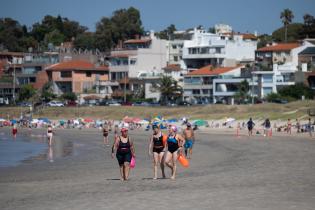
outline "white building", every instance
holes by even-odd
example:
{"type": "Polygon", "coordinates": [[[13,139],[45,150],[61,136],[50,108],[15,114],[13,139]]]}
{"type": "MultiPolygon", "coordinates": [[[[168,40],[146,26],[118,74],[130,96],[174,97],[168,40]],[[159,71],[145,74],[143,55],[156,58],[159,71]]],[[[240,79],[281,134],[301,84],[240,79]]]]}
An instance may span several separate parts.
{"type": "Polygon", "coordinates": [[[210,65],[204,67],[189,73],[184,76],[184,99],[191,102],[196,103],[214,103],[218,100],[225,99],[228,103],[229,98],[233,97],[237,89],[237,85],[234,84],[242,81],[228,81],[235,78],[240,78],[241,74],[241,70],[242,66],[226,67],[222,67],[214,68],[210,65]]]}
{"type": "Polygon", "coordinates": [[[234,66],[240,63],[244,63],[253,62],[255,59],[255,51],[257,48],[257,37],[251,34],[241,34],[225,33],[217,34],[209,33],[203,30],[194,29],[193,34],[191,40],[185,40],[183,50],[183,58],[184,64],[182,67],[189,70],[195,70],[207,65],[217,66],[221,67],[234,66]]]}
{"type": "Polygon", "coordinates": [[[302,44],[298,43],[287,43],[275,44],[261,48],[256,51],[256,60],[260,66],[261,69],[252,73],[257,83],[253,84],[258,91],[258,96],[262,98],[266,97],[269,93],[277,93],[280,88],[287,86],[294,85],[296,80],[295,76],[298,70],[298,54],[308,47],[314,46],[312,43],[305,41],[302,44]]]}
{"type": "Polygon", "coordinates": [[[173,64],[177,65],[181,65],[183,64],[182,57],[183,50],[184,40],[171,40],[167,41],[167,62],[169,65],[173,65],[173,64]]]}

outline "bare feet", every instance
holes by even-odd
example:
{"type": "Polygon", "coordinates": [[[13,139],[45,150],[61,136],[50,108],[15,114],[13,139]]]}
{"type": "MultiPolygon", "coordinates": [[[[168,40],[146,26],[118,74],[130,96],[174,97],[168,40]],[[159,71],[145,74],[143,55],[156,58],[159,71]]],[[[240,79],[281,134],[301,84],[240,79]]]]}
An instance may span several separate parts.
{"type": "Polygon", "coordinates": [[[170,178],[171,180],[175,180],[175,176],[171,176],[170,178]]]}

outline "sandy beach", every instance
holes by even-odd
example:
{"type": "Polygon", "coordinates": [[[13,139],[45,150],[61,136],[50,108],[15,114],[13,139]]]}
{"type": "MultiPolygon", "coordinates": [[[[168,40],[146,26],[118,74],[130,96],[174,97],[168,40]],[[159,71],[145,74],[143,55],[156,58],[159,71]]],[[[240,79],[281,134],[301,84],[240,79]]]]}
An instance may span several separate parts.
{"type": "MultiPolygon", "coordinates": [[[[152,158],[147,154],[148,139],[151,132],[139,131],[130,131],[130,135],[136,146],[137,166],[131,173],[129,182],[120,181],[117,160],[110,157],[110,147],[103,146],[101,134],[96,129],[82,130],[65,130],[56,130],[56,141],[66,141],[74,143],[71,154],[54,158],[54,150],[51,155],[53,160],[43,159],[26,161],[18,166],[0,168],[0,209],[7,210],[30,209],[34,210],[51,209],[150,209],[267,209],[284,210],[291,209],[313,210],[315,206],[315,169],[314,165],[315,157],[315,140],[305,135],[276,135],[271,138],[266,138],[260,135],[249,138],[243,133],[238,139],[233,132],[227,129],[222,132],[201,131],[197,132],[197,139],[190,167],[186,169],[179,167],[176,181],[168,179],[153,180],[152,158]]],[[[44,131],[39,129],[32,132],[40,134],[44,131]]],[[[8,128],[1,131],[8,132],[8,128]]],[[[169,170],[166,176],[170,176],[169,170]]]]}

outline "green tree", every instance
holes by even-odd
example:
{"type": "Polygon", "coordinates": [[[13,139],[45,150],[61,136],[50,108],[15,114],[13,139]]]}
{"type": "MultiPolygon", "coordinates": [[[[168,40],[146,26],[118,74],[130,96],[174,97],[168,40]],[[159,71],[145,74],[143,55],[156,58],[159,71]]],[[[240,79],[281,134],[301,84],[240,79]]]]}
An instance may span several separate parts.
{"type": "Polygon", "coordinates": [[[161,95],[161,101],[166,104],[171,100],[175,100],[181,97],[183,93],[183,91],[182,87],[179,86],[176,80],[175,81],[172,77],[166,76],[162,76],[160,79],[158,86],[157,84],[157,89],[160,91],[161,95]]]}
{"type": "Polygon", "coordinates": [[[248,95],[249,89],[249,84],[247,80],[243,80],[238,86],[238,90],[235,94],[235,98],[239,100],[241,103],[245,102],[245,100],[249,98],[249,93],[248,95]]]}
{"type": "Polygon", "coordinates": [[[95,34],[91,32],[86,32],[82,34],[79,34],[75,40],[74,41],[74,46],[77,48],[88,49],[92,49],[96,48],[96,44],[95,43],[96,41],[95,34]]]}
{"type": "Polygon", "coordinates": [[[305,14],[303,17],[304,21],[303,28],[303,30],[301,30],[301,35],[300,37],[301,39],[306,38],[315,38],[315,20],[314,16],[313,16],[309,14],[305,14]]]}
{"type": "MultiPolygon", "coordinates": [[[[287,26],[287,41],[290,42],[296,41],[300,39],[301,35],[301,31],[303,30],[303,24],[299,23],[292,23],[287,26]]],[[[285,32],[285,27],[282,27],[276,30],[272,33],[272,39],[277,42],[285,42],[285,39],[283,35],[285,32]]]]}
{"type": "Polygon", "coordinates": [[[13,19],[9,18],[0,18],[0,45],[2,45],[2,48],[11,51],[21,51],[26,50],[21,47],[18,41],[25,36],[27,36],[27,34],[25,34],[25,27],[21,26],[19,22],[13,19]]]}
{"type": "Polygon", "coordinates": [[[293,85],[284,87],[277,92],[283,97],[289,97],[293,98],[297,100],[301,99],[301,95],[302,97],[304,95],[306,99],[312,99],[313,97],[313,91],[308,87],[302,83],[300,83],[293,85]]]}
{"type": "Polygon", "coordinates": [[[158,38],[159,37],[161,39],[170,40],[168,39],[173,40],[175,38],[174,33],[177,30],[174,24],[169,25],[166,29],[165,29],[156,34],[158,38]]]}
{"type": "Polygon", "coordinates": [[[41,91],[41,99],[46,102],[48,102],[57,97],[56,96],[53,92],[52,85],[52,83],[51,82],[47,82],[43,87],[41,91]]]}
{"type": "Polygon", "coordinates": [[[142,23],[140,17],[140,12],[136,9],[132,7],[126,9],[115,10],[111,18],[103,17],[96,25],[96,31],[95,35],[97,47],[98,45],[101,50],[108,50],[117,45],[120,40],[124,40],[131,39],[135,37],[135,35],[139,35],[143,34],[143,30],[142,23]]]}
{"type": "Polygon", "coordinates": [[[293,18],[294,18],[293,12],[289,9],[285,9],[282,13],[281,11],[280,18],[282,21],[284,25],[285,29],[285,42],[287,42],[287,29],[289,28],[287,28],[290,23],[291,23],[293,18]]]}
{"type": "Polygon", "coordinates": [[[54,29],[56,30],[50,32],[45,35],[44,42],[46,46],[50,43],[51,43],[55,46],[57,46],[61,44],[61,43],[65,41],[65,36],[63,34],[62,35],[58,29],[54,29]]]}
{"type": "Polygon", "coordinates": [[[65,100],[73,101],[77,100],[77,95],[75,93],[71,92],[67,93],[65,93],[60,97],[65,100]]]}
{"type": "Polygon", "coordinates": [[[19,94],[19,100],[22,101],[28,100],[36,94],[36,89],[30,84],[25,84],[27,85],[23,85],[20,89],[19,94]]]}
{"type": "Polygon", "coordinates": [[[257,49],[258,47],[258,49],[266,46],[267,44],[272,42],[273,41],[273,37],[267,34],[262,34],[264,35],[260,35],[258,38],[257,49]]]}

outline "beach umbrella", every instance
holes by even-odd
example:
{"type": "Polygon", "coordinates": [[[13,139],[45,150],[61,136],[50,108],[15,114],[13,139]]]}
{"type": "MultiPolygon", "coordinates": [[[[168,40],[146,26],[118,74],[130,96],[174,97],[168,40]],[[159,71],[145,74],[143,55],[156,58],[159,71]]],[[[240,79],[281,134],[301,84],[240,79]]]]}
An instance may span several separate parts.
{"type": "Polygon", "coordinates": [[[75,125],[79,125],[80,124],[79,120],[73,120],[73,124],[75,125]]]}
{"type": "Polygon", "coordinates": [[[130,123],[134,120],[133,119],[127,116],[126,115],[123,119],[124,122],[126,123],[130,123]]]}
{"type": "Polygon", "coordinates": [[[235,120],[234,118],[228,118],[225,120],[225,124],[229,125],[233,123],[235,120]]]}
{"type": "Polygon", "coordinates": [[[37,119],[32,119],[31,123],[33,124],[34,123],[38,123],[40,121],[37,119]]]}
{"type": "Polygon", "coordinates": [[[85,117],[84,122],[89,123],[94,122],[94,120],[90,118],[86,118],[85,117]]]}
{"type": "Polygon", "coordinates": [[[208,125],[208,122],[204,120],[199,119],[194,121],[193,122],[194,127],[195,125],[200,126],[204,126],[208,125]]]}
{"type": "Polygon", "coordinates": [[[139,118],[134,118],[133,117],[132,122],[137,123],[141,121],[141,119],[139,118]]]}
{"type": "Polygon", "coordinates": [[[7,121],[5,119],[1,118],[0,117],[0,122],[2,122],[7,121]]]}
{"type": "Polygon", "coordinates": [[[13,119],[9,121],[13,124],[17,123],[17,120],[13,119]]]}
{"type": "Polygon", "coordinates": [[[178,120],[174,118],[175,119],[169,119],[165,121],[168,123],[174,123],[178,122],[178,120]]]}
{"type": "Polygon", "coordinates": [[[38,118],[38,120],[43,122],[46,123],[51,123],[51,121],[47,118],[38,118]]]}

